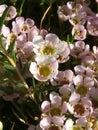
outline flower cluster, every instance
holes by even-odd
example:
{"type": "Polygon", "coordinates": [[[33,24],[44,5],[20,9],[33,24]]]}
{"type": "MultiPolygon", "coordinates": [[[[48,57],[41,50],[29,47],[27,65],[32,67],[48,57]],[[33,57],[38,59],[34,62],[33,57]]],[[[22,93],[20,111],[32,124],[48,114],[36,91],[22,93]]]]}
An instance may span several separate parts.
{"type": "MultiPolygon", "coordinates": [[[[28,118],[25,118],[24,113],[18,116],[19,112],[21,113],[17,106],[15,107],[18,112],[13,112],[18,119],[22,122],[28,125],[28,130],[40,129],[45,130],[98,130],[98,47],[95,45],[90,46],[90,44],[86,42],[87,36],[89,35],[97,37],[98,35],[98,15],[89,8],[90,1],[86,2],[81,0],[76,0],[74,1],[67,1],[66,5],[58,6],[57,14],[59,18],[65,22],[68,21],[71,25],[72,29],[71,34],[73,40],[65,40],[61,38],[56,34],[41,28],[39,29],[36,25],[34,20],[30,18],[25,18],[22,16],[17,16],[17,12],[15,6],[9,6],[9,7],[5,4],[0,5],[0,16],[2,24],[0,28],[0,58],[1,62],[0,69],[0,88],[0,97],[2,97],[4,101],[13,102],[17,102],[19,106],[26,100],[26,103],[30,104],[32,99],[32,102],[38,106],[39,111],[39,115],[34,113],[36,109],[36,107],[33,112],[34,115],[28,115],[33,121],[37,120],[37,124],[31,123],[28,118]],[[25,88],[24,92],[20,91],[19,87],[25,88]],[[9,88],[13,89],[10,92],[6,91],[9,88]],[[10,28],[8,23],[9,19],[11,21],[10,28]],[[34,82],[32,83],[28,83],[27,80],[34,82]]],[[[25,106],[28,107],[29,105],[25,106]]]]}

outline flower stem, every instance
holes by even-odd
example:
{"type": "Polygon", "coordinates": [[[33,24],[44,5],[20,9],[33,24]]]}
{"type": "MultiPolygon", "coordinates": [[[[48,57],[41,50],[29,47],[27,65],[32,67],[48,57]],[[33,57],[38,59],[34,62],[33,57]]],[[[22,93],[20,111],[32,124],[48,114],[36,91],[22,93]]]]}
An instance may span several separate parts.
{"type": "Polygon", "coordinates": [[[18,13],[19,17],[21,15],[23,10],[22,11],[23,7],[23,6],[25,2],[25,0],[22,0],[22,2],[18,13]]]}
{"type": "Polygon", "coordinates": [[[41,19],[40,26],[40,33],[41,31],[43,22],[47,14],[51,8],[52,4],[52,0],[50,0],[50,4],[48,8],[46,10],[41,19]]]}
{"type": "Polygon", "coordinates": [[[2,37],[0,35],[0,45],[4,54],[9,62],[13,67],[16,71],[20,79],[24,85],[24,86],[28,91],[31,96],[31,92],[28,85],[21,74],[17,66],[16,67],[16,63],[14,61],[9,55],[5,49],[2,43],[2,37]]]}

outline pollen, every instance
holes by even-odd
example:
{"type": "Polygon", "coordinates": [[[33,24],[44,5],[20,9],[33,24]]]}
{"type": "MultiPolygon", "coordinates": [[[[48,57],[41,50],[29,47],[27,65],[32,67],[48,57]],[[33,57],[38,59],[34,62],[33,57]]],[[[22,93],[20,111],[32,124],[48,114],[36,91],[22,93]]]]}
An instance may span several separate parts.
{"type": "Polygon", "coordinates": [[[40,65],[38,71],[39,75],[43,77],[47,77],[51,74],[52,70],[50,66],[48,65],[40,65]]]}
{"type": "Polygon", "coordinates": [[[50,114],[53,116],[57,116],[61,115],[61,109],[57,107],[55,107],[50,110],[50,114]]]}
{"type": "Polygon", "coordinates": [[[81,95],[86,95],[88,91],[88,88],[86,86],[82,86],[82,85],[76,88],[78,89],[76,90],[78,94],[79,93],[81,95]]]}
{"type": "Polygon", "coordinates": [[[42,54],[47,55],[53,55],[55,51],[55,48],[51,45],[44,45],[43,47],[42,45],[40,52],[41,50],[42,54]]]}
{"type": "Polygon", "coordinates": [[[79,126],[75,125],[70,129],[73,130],[83,130],[83,128],[79,126]]]}

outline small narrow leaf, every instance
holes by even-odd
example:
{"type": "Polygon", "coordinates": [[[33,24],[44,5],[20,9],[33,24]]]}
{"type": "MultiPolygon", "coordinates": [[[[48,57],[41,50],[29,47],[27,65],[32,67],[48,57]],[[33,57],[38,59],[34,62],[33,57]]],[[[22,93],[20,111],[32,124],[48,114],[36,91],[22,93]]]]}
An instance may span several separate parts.
{"type": "Polygon", "coordinates": [[[15,41],[11,42],[13,43],[10,43],[9,49],[9,53],[11,57],[14,61],[15,62],[16,62],[16,58],[14,49],[15,41]]]}
{"type": "Polygon", "coordinates": [[[9,9],[9,7],[7,7],[4,11],[2,17],[0,19],[0,31],[5,21],[5,19],[9,9]]]}

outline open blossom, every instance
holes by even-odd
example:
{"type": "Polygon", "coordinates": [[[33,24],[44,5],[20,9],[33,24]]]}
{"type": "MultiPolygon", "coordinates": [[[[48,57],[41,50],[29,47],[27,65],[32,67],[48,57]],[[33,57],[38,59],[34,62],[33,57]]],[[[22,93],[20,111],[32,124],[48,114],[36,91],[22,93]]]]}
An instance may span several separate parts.
{"type": "Polygon", "coordinates": [[[82,5],[78,3],[76,3],[72,1],[68,1],[67,3],[67,7],[71,10],[73,14],[80,12],[82,8],[82,5]]]}
{"type": "Polygon", "coordinates": [[[71,14],[72,14],[71,10],[66,6],[68,5],[62,5],[64,6],[59,6],[58,9],[57,14],[58,12],[58,16],[61,20],[65,21],[69,20],[71,14]]]}
{"type": "Polygon", "coordinates": [[[87,30],[90,35],[94,36],[98,36],[98,17],[93,17],[89,19],[88,18],[87,25],[87,30]]]}
{"type": "Polygon", "coordinates": [[[29,18],[24,19],[26,18],[19,16],[21,17],[16,17],[15,21],[13,21],[13,26],[14,28],[18,28],[20,34],[21,33],[28,33],[30,30],[31,29],[34,27],[34,20],[29,18]]]}
{"type": "Polygon", "coordinates": [[[70,97],[69,99],[69,103],[67,104],[68,110],[68,111],[76,117],[79,118],[83,117],[87,117],[91,114],[92,114],[93,109],[92,111],[93,108],[92,107],[92,103],[90,99],[86,97],[80,97],[80,95],[75,92],[73,92],[70,97]]]}
{"type": "Polygon", "coordinates": [[[58,64],[57,60],[50,61],[50,62],[45,60],[45,61],[42,62],[38,64],[35,62],[31,62],[29,70],[30,70],[31,74],[33,74],[34,78],[35,78],[40,81],[46,81],[52,78],[57,75],[58,71],[58,64]]]}
{"type": "Polygon", "coordinates": [[[78,41],[76,42],[74,43],[76,44],[70,44],[70,51],[71,49],[70,54],[74,57],[81,58],[85,56],[89,53],[90,49],[90,47],[87,43],[86,45],[84,41],[78,41]]]}
{"type": "Polygon", "coordinates": [[[86,37],[87,31],[83,25],[75,25],[72,29],[72,36],[74,36],[74,39],[78,40],[82,40],[86,39],[86,37]]]}
{"type": "Polygon", "coordinates": [[[74,14],[69,18],[69,21],[73,26],[79,24],[80,25],[84,25],[86,21],[85,16],[86,18],[86,13],[84,12],[80,12],[82,13],[74,14]]]}
{"type": "MultiPolygon", "coordinates": [[[[9,6],[9,9],[6,17],[5,20],[8,21],[16,17],[17,13],[16,8],[13,6],[9,6]]],[[[1,17],[4,11],[8,6],[6,4],[2,4],[1,6],[0,4],[0,17],[1,17]]]]}
{"type": "Polygon", "coordinates": [[[17,30],[12,31],[14,30],[10,30],[10,28],[4,25],[3,24],[1,32],[6,40],[8,43],[9,41],[9,44],[16,40],[17,40],[18,34],[17,30]]]}
{"type": "Polygon", "coordinates": [[[72,70],[67,70],[63,71],[58,71],[58,74],[54,77],[51,79],[51,84],[54,85],[58,85],[71,84],[73,81],[74,74],[72,70]]]}
{"type": "Polygon", "coordinates": [[[84,95],[89,96],[89,92],[90,90],[94,85],[94,79],[88,76],[83,77],[82,75],[77,75],[74,79],[74,83],[76,87],[76,92],[80,94],[82,96],[86,96],[84,95]]]}
{"type": "Polygon", "coordinates": [[[60,97],[58,93],[52,91],[49,96],[50,100],[51,101],[44,100],[46,101],[43,101],[41,105],[41,109],[42,111],[45,115],[41,121],[40,122],[41,129],[42,127],[43,129],[44,130],[51,128],[51,129],[54,128],[58,128],[58,130],[63,126],[65,118],[64,118],[63,114],[67,112],[67,106],[66,102],[62,102],[62,98],[60,97]]]}
{"type": "Polygon", "coordinates": [[[69,54],[70,54],[70,50],[69,47],[65,41],[61,41],[56,34],[54,34],[50,33],[46,35],[44,39],[41,35],[39,35],[34,37],[33,41],[34,49],[33,48],[35,55],[36,53],[36,58],[37,62],[40,62],[42,56],[43,57],[46,59],[54,57],[54,58],[58,60],[58,62],[66,62],[64,61],[68,60],[69,54]]]}

